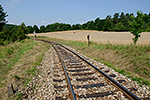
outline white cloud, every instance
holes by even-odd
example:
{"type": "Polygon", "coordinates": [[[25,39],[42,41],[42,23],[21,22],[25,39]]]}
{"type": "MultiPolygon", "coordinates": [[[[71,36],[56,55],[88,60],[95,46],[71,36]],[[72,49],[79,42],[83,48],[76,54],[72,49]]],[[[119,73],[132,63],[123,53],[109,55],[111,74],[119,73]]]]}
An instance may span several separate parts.
{"type": "Polygon", "coordinates": [[[60,17],[59,21],[63,20],[61,19],[60,17]]]}
{"type": "Polygon", "coordinates": [[[11,22],[7,22],[7,24],[19,25],[20,24],[18,24],[11,22]]]}
{"type": "Polygon", "coordinates": [[[22,1],[23,0],[11,0],[4,2],[8,5],[10,6],[8,7],[14,8],[15,7],[15,3],[16,4],[22,1]]]}
{"type": "Polygon", "coordinates": [[[46,22],[44,21],[40,22],[42,23],[46,22]]]}
{"type": "Polygon", "coordinates": [[[81,23],[81,25],[85,23],[83,22],[79,22],[80,25],[81,23]]]}
{"type": "Polygon", "coordinates": [[[14,3],[18,3],[23,0],[10,0],[14,3]]]}

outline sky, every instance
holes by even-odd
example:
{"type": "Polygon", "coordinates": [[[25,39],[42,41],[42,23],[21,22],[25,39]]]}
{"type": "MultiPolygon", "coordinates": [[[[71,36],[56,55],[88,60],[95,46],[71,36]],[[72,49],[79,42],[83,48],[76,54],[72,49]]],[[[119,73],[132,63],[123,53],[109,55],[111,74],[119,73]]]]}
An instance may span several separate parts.
{"type": "Polygon", "coordinates": [[[114,14],[117,13],[121,14],[121,12],[128,13],[133,13],[136,17],[136,13],[138,10],[143,12],[149,14],[150,10],[150,0],[0,0],[0,3],[3,7],[5,12],[7,12],[8,16],[6,19],[7,20],[9,24],[15,24],[20,25],[23,21],[27,27],[29,24],[30,26],[37,25],[38,27],[42,25],[46,25],[56,23],[56,22],[70,24],[82,24],[87,22],[88,21],[94,20],[99,17],[101,19],[105,19],[107,15],[111,15],[113,17],[114,14]]]}

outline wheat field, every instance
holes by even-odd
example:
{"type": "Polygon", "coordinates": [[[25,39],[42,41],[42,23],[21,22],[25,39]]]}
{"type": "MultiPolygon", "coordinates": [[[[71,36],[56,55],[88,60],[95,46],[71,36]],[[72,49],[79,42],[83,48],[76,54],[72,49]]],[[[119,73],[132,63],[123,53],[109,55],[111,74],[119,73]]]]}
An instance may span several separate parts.
{"type": "MultiPolygon", "coordinates": [[[[73,30],[69,31],[64,31],[54,32],[40,33],[36,33],[36,36],[45,36],[49,37],[62,39],[67,40],[83,41],[87,41],[87,35],[90,35],[90,41],[96,42],[99,43],[103,43],[120,44],[127,45],[133,43],[132,39],[133,37],[133,35],[129,32],[104,32],[100,31],[86,30],[73,30]],[[75,31],[75,35],[74,33],[75,31]]],[[[141,36],[138,41],[137,44],[138,45],[145,45],[150,44],[150,32],[144,32],[139,34],[141,34],[141,36]]],[[[29,36],[33,36],[33,34],[29,34],[29,36]]]]}

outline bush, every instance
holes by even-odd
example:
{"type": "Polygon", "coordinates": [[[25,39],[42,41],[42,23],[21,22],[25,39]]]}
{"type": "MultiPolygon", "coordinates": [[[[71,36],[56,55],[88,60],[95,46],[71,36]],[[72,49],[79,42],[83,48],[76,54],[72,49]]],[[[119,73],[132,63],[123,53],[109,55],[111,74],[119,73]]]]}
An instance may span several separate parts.
{"type": "Polygon", "coordinates": [[[147,30],[147,32],[150,32],[150,26],[147,30]]]}
{"type": "Polygon", "coordinates": [[[28,34],[27,28],[26,27],[24,23],[23,23],[19,26],[4,28],[2,33],[1,31],[0,33],[0,45],[6,45],[12,42],[24,40],[23,39],[29,38],[25,35],[28,34]]]}

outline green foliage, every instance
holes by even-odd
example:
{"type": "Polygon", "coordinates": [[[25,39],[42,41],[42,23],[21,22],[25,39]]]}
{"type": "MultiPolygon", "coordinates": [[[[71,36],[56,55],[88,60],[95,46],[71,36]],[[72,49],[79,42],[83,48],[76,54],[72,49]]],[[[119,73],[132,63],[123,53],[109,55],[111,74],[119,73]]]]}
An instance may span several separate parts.
{"type": "Polygon", "coordinates": [[[100,45],[92,45],[95,49],[99,49],[103,50],[104,48],[104,46],[100,45]]]}
{"type": "MultiPolygon", "coordinates": [[[[142,84],[146,84],[150,86],[150,80],[149,82],[150,72],[150,51],[150,45],[138,45],[136,46],[132,44],[130,45],[119,45],[107,43],[108,44],[98,43],[100,44],[94,43],[92,42],[90,46],[89,45],[88,47],[86,42],[72,41],[66,41],[61,39],[57,39],[40,37],[42,39],[52,41],[63,44],[68,45],[82,53],[89,57],[106,65],[112,68],[118,72],[124,75],[126,75],[130,78],[132,79],[132,76],[137,76],[142,78],[139,78],[139,81],[142,81],[142,84]]],[[[135,78],[134,80],[136,80],[135,78]]]]}
{"type": "Polygon", "coordinates": [[[22,100],[23,96],[23,93],[21,92],[20,91],[17,95],[17,100],[22,100]]]}
{"type": "Polygon", "coordinates": [[[5,13],[4,10],[1,4],[0,5],[0,33],[3,27],[3,24],[4,26],[7,22],[5,18],[8,16],[6,11],[5,13]]]}
{"type": "MultiPolygon", "coordinates": [[[[88,22],[83,24],[79,26],[79,29],[84,30],[97,30],[102,31],[100,30],[107,31],[130,31],[131,29],[131,28],[130,24],[135,21],[136,21],[138,24],[141,19],[142,25],[141,32],[148,31],[150,30],[149,28],[150,26],[150,16],[146,14],[141,14],[143,13],[138,11],[137,13],[137,17],[133,17],[135,16],[131,13],[131,14],[128,13],[124,14],[124,12],[121,12],[120,16],[119,13],[115,13],[113,16],[113,18],[111,18],[111,15],[106,15],[108,16],[104,19],[96,18],[93,24],[93,21],[88,21],[88,22]]],[[[74,27],[71,29],[75,29],[75,28],[74,24],[72,27],[74,27]]]]}
{"type": "Polygon", "coordinates": [[[142,32],[143,24],[142,17],[143,19],[143,13],[138,11],[137,13],[137,17],[135,18],[132,16],[134,20],[131,22],[130,23],[131,30],[130,31],[134,36],[133,40],[134,44],[136,44],[138,40],[139,36],[140,38],[140,33],[142,32]]]}
{"type": "Polygon", "coordinates": [[[22,79],[17,75],[14,75],[14,78],[18,80],[22,79]]]}
{"type": "Polygon", "coordinates": [[[28,37],[25,36],[27,35],[25,34],[29,34],[28,33],[27,29],[24,23],[22,23],[18,28],[16,35],[17,33],[17,40],[20,41],[28,37]]]}
{"type": "Polygon", "coordinates": [[[113,19],[113,23],[116,24],[119,22],[119,13],[115,13],[113,19]]]}
{"type": "Polygon", "coordinates": [[[77,29],[77,26],[76,25],[72,25],[72,28],[70,29],[75,30],[77,29]]]}
{"type": "Polygon", "coordinates": [[[112,24],[110,20],[107,20],[104,25],[103,28],[104,31],[110,31],[112,28],[112,24]]]}
{"type": "Polygon", "coordinates": [[[34,29],[33,30],[32,26],[28,26],[27,29],[28,29],[28,33],[33,33],[34,29]]]}
{"type": "Polygon", "coordinates": [[[124,29],[124,24],[123,26],[122,22],[120,22],[112,29],[115,31],[123,31],[124,29]]]}
{"type": "Polygon", "coordinates": [[[149,28],[145,31],[150,32],[150,25],[149,28]]]}
{"type": "Polygon", "coordinates": [[[3,28],[6,28],[18,26],[16,25],[10,24],[7,24],[3,25],[3,28]]]}
{"type": "Polygon", "coordinates": [[[36,24],[35,26],[34,24],[33,29],[36,33],[39,33],[39,30],[36,24]]]}
{"type": "Polygon", "coordinates": [[[94,21],[88,21],[87,24],[86,30],[94,30],[95,29],[94,25],[94,21]]]}
{"type": "Polygon", "coordinates": [[[78,29],[79,28],[77,23],[75,26],[74,24],[72,28],[70,24],[60,23],[57,22],[57,23],[47,25],[46,27],[42,25],[40,28],[40,32],[49,32],[60,31],[64,31],[74,29],[78,29]]]}
{"type": "Polygon", "coordinates": [[[105,20],[100,20],[98,17],[95,21],[95,30],[99,30],[99,31],[103,30],[103,25],[104,27],[105,20]]]}
{"type": "Polygon", "coordinates": [[[46,29],[44,25],[43,25],[41,26],[40,27],[40,32],[42,33],[46,32],[46,29]]]}
{"type": "Polygon", "coordinates": [[[5,28],[4,27],[3,32],[0,32],[0,37],[1,41],[0,39],[0,45],[6,45],[12,42],[19,41],[23,40],[23,39],[27,38],[26,34],[28,34],[28,31],[24,23],[23,22],[20,26],[16,26],[5,28]]]}
{"type": "Polygon", "coordinates": [[[123,75],[125,75],[126,71],[123,69],[119,70],[115,69],[114,70],[123,75]]]}

